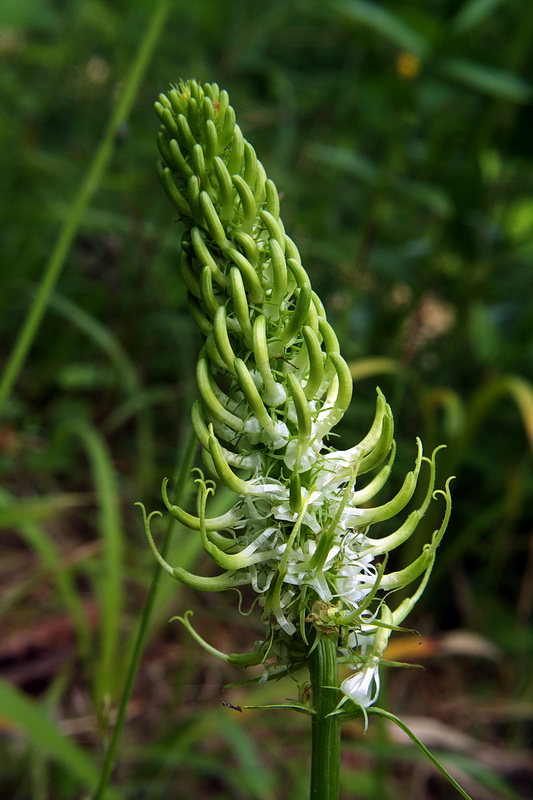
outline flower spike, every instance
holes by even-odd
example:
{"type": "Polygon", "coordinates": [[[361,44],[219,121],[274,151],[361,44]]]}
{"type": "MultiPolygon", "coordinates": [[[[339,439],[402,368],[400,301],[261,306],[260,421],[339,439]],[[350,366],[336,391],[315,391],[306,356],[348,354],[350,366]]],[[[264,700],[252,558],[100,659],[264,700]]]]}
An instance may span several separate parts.
{"type": "Polygon", "coordinates": [[[200,399],[192,408],[193,425],[209,475],[237,495],[232,510],[211,519],[206,516],[207,497],[215,490],[211,480],[198,477],[197,516],[170,502],[165,481],[161,490],[165,507],[179,522],[199,534],[205,551],[224,572],[216,577],[201,577],[167,563],[158,551],[149,526],[153,517],[142,508],[147,538],[158,562],[172,577],[198,590],[217,591],[248,585],[257,596],[267,630],[251,654],[226,656],[208,645],[192,627],[189,613],[177,618],[204,648],[234,664],[263,663],[265,680],[308,664],[322,637],[335,637],[337,660],[349,664],[353,674],[341,683],[342,700],[332,714],[344,713],[347,703],[364,715],[379,693],[379,669],[391,630],[395,631],[423,592],[450,515],[449,481],[444,488],[445,511],[442,523],[415,562],[398,571],[388,572],[388,554],[412,536],[435,494],[435,455],[424,457],[420,440],[415,463],[396,495],[379,505],[373,501],[387,483],[395,457],[393,413],[378,388],[375,417],[366,437],[344,452],[333,449],[326,438],[346,413],[352,398],[352,377],[320,299],[316,296],[296,245],[284,231],[277,189],[239,128],[227,93],[215,85],[186,81],[161,94],[154,107],[161,123],[157,139],[160,180],[183,225],[181,268],[191,315],[206,340],[198,358],[196,375],[200,399]],[[403,511],[414,495],[422,473],[428,484],[419,507],[407,515],[403,511]],[[381,537],[369,534],[374,523],[399,517],[396,530],[381,537]],[[394,607],[393,592],[419,581],[413,593],[394,607]]]}

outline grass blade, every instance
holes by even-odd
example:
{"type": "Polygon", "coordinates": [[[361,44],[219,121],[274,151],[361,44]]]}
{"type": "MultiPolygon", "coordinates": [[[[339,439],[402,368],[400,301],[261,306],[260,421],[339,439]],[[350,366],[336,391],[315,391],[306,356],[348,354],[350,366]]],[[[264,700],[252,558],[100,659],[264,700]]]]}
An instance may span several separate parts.
{"type": "Polygon", "coordinates": [[[483,64],[464,59],[446,59],[441,62],[441,69],[443,73],[469,87],[497,98],[513,102],[522,103],[529,102],[532,96],[532,86],[520,77],[512,73],[483,64]]]}
{"type": "MultiPolygon", "coordinates": [[[[133,689],[149,626],[156,602],[161,576],[163,571],[160,566],[156,565],[149,592],[141,617],[126,675],[125,683],[118,710],[116,722],[105,757],[96,791],[92,800],[104,800],[106,791],[114,765],[126,717],[127,708],[133,689]]],[[[178,487],[175,498],[177,504],[182,501],[197,446],[196,436],[191,429],[182,461],[178,479],[178,487]]],[[[160,551],[164,557],[169,546],[175,521],[173,518],[169,523],[164,541],[160,551]]]]}
{"type": "Polygon", "coordinates": [[[107,694],[113,695],[117,682],[115,659],[118,651],[120,622],[123,605],[123,562],[124,540],[116,481],[109,452],[101,435],[91,426],[83,420],[75,420],[68,425],[67,430],[80,438],[89,457],[99,508],[99,526],[103,542],[103,553],[104,567],[96,581],[101,623],[100,662],[95,671],[95,687],[96,699],[100,700],[107,694]]]}
{"type": "Polygon", "coordinates": [[[395,723],[413,742],[440,772],[465,800],[473,800],[462,788],[453,777],[431,752],[425,746],[410,729],[409,727],[393,714],[377,707],[367,709],[367,713],[383,717],[395,723]]]}
{"type": "MultiPolygon", "coordinates": [[[[62,735],[55,724],[50,720],[39,706],[16,688],[0,678],[0,705],[3,717],[8,719],[13,725],[23,731],[29,742],[35,749],[52,758],[56,761],[72,776],[83,786],[93,790],[97,780],[97,770],[85,752],[71,740],[62,735]]],[[[118,800],[118,793],[108,788],[107,800],[118,800]]]]}
{"type": "Polygon", "coordinates": [[[498,6],[502,5],[505,0],[468,0],[460,9],[452,21],[451,26],[453,31],[460,34],[465,33],[478,25],[495,12],[498,6]]]}
{"type": "Polygon", "coordinates": [[[46,266],[36,295],[5,366],[0,383],[0,413],[9,396],[22,368],[46,309],[50,295],[56,284],[62,270],[86,208],[98,186],[110,160],[114,147],[116,134],[127,117],[134,101],[143,76],[156,45],[169,9],[168,0],[160,0],[154,9],[150,23],[141,42],[133,65],[126,80],[123,93],[116,107],[80,189],[72,204],[70,212],[61,230],[46,266]]]}
{"type": "Polygon", "coordinates": [[[430,42],[420,33],[405,22],[398,16],[381,5],[367,0],[349,0],[339,6],[340,11],[346,16],[355,20],[369,27],[401,48],[414,54],[421,58],[425,56],[430,49],[430,42]]]}
{"type": "Polygon", "coordinates": [[[49,305],[66,319],[72,325],[78,328],[106,354],[114,366],[125,391],[129,394],[136,392],[139,387],[139,383],[135,367],[128,355],[111,331],[98,320],[81,307],[58,293],[53,292],[49,299],[49,305]]]}
{"type": "Polygon", "coordinates": [[[44,566],[53,576],[59,597],[70,615],[77,636],[80,653],[85,660],[89,656],[90,639],[82,603],[76,589],[70,570],[64,566],[62,556],[51,538],[43,528],[37,524],[38,520],[79,504],[84,495],[57,495],[21,502],[11,497],[7,492],[0,491],[0,527],[13,527],[18,530],[25,541],[35,552],[44,566]]]}

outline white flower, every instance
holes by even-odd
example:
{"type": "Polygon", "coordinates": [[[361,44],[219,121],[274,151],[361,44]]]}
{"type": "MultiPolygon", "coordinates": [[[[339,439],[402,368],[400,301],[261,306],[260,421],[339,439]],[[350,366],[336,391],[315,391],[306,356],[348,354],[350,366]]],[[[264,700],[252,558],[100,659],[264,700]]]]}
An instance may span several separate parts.
{"type": "Polygon", "coordinates": [[[357,671],[342,682],[340,688],[344,695],[357,705],[363,708],[367,708],[373,704],[377,698],[379,693],[379,659],[372,658],[361,666],[357,671]]]}

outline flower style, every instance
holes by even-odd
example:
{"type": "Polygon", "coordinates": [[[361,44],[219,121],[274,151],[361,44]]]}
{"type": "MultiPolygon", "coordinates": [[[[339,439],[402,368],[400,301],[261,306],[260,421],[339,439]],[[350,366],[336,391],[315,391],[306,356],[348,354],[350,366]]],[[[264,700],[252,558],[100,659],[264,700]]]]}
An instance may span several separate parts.
{"type": "MultiPolygon", "coordinates": [[[[237,664],[264,663],[267,678],[305,663],[310,629],[339,637],[339,660],[349,664],[354,673],[340,685],[345,697],[363,708],[376,701],[379,686],[378,667],[391,630],[397,629],[425,587],[450,511],[450,494],[446,484],[444,521],[418,558],[407,569],[386,574],[387,554],[411,537],[435,492],[435,456],[424,458],[420,441],[415,464],[396,496],[381,505],[368,506],[387,482],[395,456],[392,413],[379,389],[374,421],[363,441],[347,450],[337,451],[327,444],[327,436],[348,408],[352,394],[352,378],[322,304],[313,291],[295,243],[286,235],[280,216],[279,195],[249,143],[243,137],[227,94],[215,85],[187,81],[161,95],[155,107],[162,123],[157,139],[162,160],[158,168],[160,180],[185,229],[181,247],[181,271],[187,288],[190,314],[206,339],[196,365],[200,400],[193,406],[192,421],[210,480],[199,474],[196,516],[171,503],[165,480],[162,493],[167,510],[184,525],[199,533],[204,549],[223,572],[214,577],[202,577],[167,563],[157,551],[150,529],[150,516],[145,516],[146,532],[159,563],[176,579],[199,590],[216,591],[250,585],[257,594],[268,632],[252,653],[223,657],[237,664]],[[368,536],[371,524],[394,518],[412,499],[423,463],[428,471],[427,491],[419,508],[411,512],[395,531],[379,539],[368,536]],[[238,495],[232,510],[220,517],[206,518],[206,503],[217,482],[238,495]],[[389,594],[422,577],[414,594],[390,610],[389,594]]],[[[192,628],[188,614],[181,620],[194,636],[213,652],[192,628]]]]}

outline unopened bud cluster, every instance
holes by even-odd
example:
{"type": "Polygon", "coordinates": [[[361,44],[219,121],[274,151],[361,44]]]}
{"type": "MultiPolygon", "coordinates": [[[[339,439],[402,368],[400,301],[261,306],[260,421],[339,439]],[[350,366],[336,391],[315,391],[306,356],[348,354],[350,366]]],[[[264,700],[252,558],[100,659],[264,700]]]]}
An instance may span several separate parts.
{"type": "MultiPolygon", "coordinates": [[[[381,505],[367,507],[387,481],[395,455],[392,412],[379,391],[374,422],[364,440],[347,450],[335,451],[324,440],[345,413],[352,396],[352,378],[322,304],[313,290],[296,246],[282,227],[278,192],[237,124],[227,93],[215,85],[187,81],[161,95],[155,107],[162,123],[158,135],[160,180],[185,229],[181,247],[181,272],[188,291],[189,313],[206,339],[196,364],[199,399],[193,408],[192,421],[210,479],[198,478],[198,514],[192,515],[169,501],[165,482],[162,496],[170,513],[201,536],[204,548],[222,571],[216,577],[202,577],[168,564],[155,549],[147,517],[145,526],[156,555],[170,575],[190,586],[211,592],[249,584],[259,597],[267,632],[252,654],[225,657],[236,663],[265,663],[265,675],[273,675],[305,661],[310,628],[339,636],[339,660],[350,664],[355,672],[341,686],[345,695],[364,707],[374,701],[378,686],[378,665],[392,628],[398,627],[423,589],[449,515],[449,491],[445,488],[445,521],[416,561],[400,572],[386,574],[387,554],[411,536],[432,498],[435,478],[434,458],[423,458],[420,442],[416,462],[397,495],[381,505]],[[394,532],[378,539],[368,536],[370,525],[396,516],[411,501],[423,462],[427,462],[427,491],[419,508],[411,512],[394,532]],[[236,493],[234,508],[219,518],[206,518],[206,503],[217,482],[236,493]],[[423,576],[415,593],[391,611],[386,594],[423,576]],[[361,477],[372,473],[360,487],[361,477]]],[[[182,620],[198,640],[187,616],[182,620]]]]}

